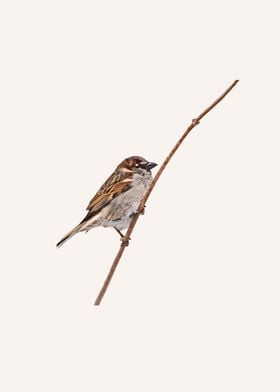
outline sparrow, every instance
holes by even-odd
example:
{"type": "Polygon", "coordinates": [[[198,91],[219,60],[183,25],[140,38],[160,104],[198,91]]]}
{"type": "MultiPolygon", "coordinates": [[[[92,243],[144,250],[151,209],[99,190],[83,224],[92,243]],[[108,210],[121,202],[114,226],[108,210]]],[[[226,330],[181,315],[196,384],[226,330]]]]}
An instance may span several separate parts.
{"type": "Polygon", "coordinates": [[[125,159],[120,163],[112,174],[101,187],[96,194],[90,201],[87,208],[88,212],[84,219],[58,242],[56,246],[59,247],[79,232],[87,232],[91,229],[99,226],[106,227],[112,227],[118,232],[122,240],[124,236],[121,231],[127,229],[133,216],[137,211],[139,204],[152,180],[151,169],[158,165],[139,156],[132,156],[125,159]]]}

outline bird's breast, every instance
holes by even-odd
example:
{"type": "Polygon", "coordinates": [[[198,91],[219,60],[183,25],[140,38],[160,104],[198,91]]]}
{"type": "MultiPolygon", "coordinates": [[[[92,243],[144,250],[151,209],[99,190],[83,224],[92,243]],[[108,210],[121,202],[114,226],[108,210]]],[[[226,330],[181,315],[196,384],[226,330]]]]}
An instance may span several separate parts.
{"type": "Polygon", "coordinates": [[[114,199],[100,212],[99,217],[103,219],[103,226],[112,226],[117,227],[120,231],[128,227],[131,217],[137,210],[138,206],[144,195],[152,179],[151,175],[144,176],[140,176],[136,175],[133,180],[131,188],[124,192],[119,195],[114,199]]]}

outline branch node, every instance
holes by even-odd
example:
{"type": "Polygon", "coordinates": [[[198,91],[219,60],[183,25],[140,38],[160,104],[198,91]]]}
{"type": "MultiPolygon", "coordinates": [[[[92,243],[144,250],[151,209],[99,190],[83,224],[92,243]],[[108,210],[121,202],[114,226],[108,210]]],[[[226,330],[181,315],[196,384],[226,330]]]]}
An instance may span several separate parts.
{"type": "Polygon", "coordinates": [[[195,126],[199,124],[200,122],[197,118],[193,118],[195,119],[192,119],[192,125],[195,126]]]}

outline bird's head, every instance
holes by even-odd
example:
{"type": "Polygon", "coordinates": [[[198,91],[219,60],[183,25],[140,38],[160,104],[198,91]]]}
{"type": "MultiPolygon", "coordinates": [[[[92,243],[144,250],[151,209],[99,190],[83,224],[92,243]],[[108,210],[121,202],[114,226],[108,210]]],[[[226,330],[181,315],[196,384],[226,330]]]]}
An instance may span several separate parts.
{"type": "Polygon", "coordinates": [[[129,157],[124,160],[119,164],[118,169],[125,171],[138,172],[140,169],[140,171],[145,170],[149,172],[157,165],[156,163],[147,161],[147,160],[139,156],[133,156],[129,157]]]}

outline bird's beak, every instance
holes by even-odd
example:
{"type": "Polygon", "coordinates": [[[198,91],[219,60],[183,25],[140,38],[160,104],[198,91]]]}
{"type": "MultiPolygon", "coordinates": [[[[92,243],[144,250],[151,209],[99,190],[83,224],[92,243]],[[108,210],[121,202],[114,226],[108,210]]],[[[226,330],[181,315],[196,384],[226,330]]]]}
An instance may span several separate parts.
{"type": "Polygon", "coordinates": [[[147,169],[150,170],[157,166],[157,163],[152,162],[148,162],[146,166],[147,169]]]}

